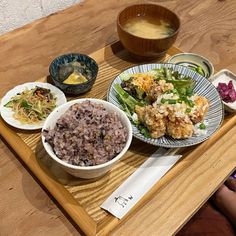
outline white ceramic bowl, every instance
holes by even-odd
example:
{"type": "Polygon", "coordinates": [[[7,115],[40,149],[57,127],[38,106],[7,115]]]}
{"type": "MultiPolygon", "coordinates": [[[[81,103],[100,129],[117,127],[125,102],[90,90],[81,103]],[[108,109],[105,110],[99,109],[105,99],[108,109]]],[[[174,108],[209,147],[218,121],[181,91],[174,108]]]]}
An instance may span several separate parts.
{"type": "MultiPolygon", "coordinates": [[[[225,83],[227,84],[232,80],[233,85],[236,90],[236,74],[235,74],[229,70],[225,69],[223,69],[217,73],[213,76],[212,76],[210,80],[215,87],[217,88],[219,83],[225,83]]],[[[236,112],[236,101],[231,103],[224,102],[222,99],[223,105],[224,103],[224,108],[227,112],[234,113],[236,112]]]]}
{"type": "Polygon", "coordinates": [[[56,156],[50,144],[45,142],[45,138],[42,134],[42,139],[43,145],[46,151],[52,159],[58,163],[62,168],[73,176],[82,178],[86,179],[95,178],[103,175],[109,171],[113,166],[117,162],[121,159],[128,149],[131,143],[132,139],[132,127],[130,122],[125,113],[114,105],[104,100],[88,98],[83,99],[79,99],[68,102],[58,107],[49,115],[44,124],[43,130],[47,129],[51,129],[55,126],[58,119],[68,110],[70,106],[76,103],[81,103],[86,100],[92,101],[90,102],[94,103],[101,104],[109,111],[116,112],[120,120],[124,126],[127,130],[128,136],[125,146],[121,152],[115,157],[111,160],[103,164],[98,165],[94,166],[83,166],[85,167],[69,164],[63,161],[56,156]]]}

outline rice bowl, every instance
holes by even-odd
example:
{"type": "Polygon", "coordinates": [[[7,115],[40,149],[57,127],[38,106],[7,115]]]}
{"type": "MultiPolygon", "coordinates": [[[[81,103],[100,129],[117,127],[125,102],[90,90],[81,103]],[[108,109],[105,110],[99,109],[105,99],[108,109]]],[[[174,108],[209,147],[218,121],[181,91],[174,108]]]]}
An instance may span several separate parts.
{"type": "MultiPolygon", "coordinates": [[[[125,113],[115,106],[109,102],[97,99],[79,99],[71,101],[59,107],[52,112],[46,120],[43,128],[42,137],[42,141],[45,149],[51,158],[59,164],[63,168],[69,173],[77,177],[86,178],[86,179],[93,178],[100,176],[104,174],[111,169],[112,166],[125,154],[129,147],[132,139],[132,127],[130,122],[125,113]],[[120,122],[125,129],[126,137],[124,141],[124,137],[120,139],[121,145],[117,150],[113,152],[114,157],[110,157],[106,160],[99,161],[95,163],[87,162],[87,159],[80,167],[81,163],[75,163],[71,161],[64,160],[55,153],[54,145],[50,144],[49,139],[45,137],[45,130],[53,130],[57,125],[58,121],[60,121],[60,117],[65,117],[65,114],[72,105],[80,104],[88,102],[94,112],[96,106],[100,106],[104,107],[107,113],[112,114],[116,113],[118,123],[114,125],[116,126],[120,122]]],[[[69,153],[70,147],[66,149],[66,146],[69,146],[67,142],[60,150],[65,152],[68,160],[70,159],[68,155],[69,153]]],[[[94,142],[96,146],[93,147],[97,150],[99,145],[101,146],[101,143],[94,142]]],[[[117,140],[119,135],[123,136],[122,132],[118,132],[116,138],[117,140]]],[[[83,152],[84,156],[88,154],[87,152],[83,152]]],[[[116,142],[113,146],[119,146],[116,142]]],[[[71,120],[69,118],[68,122],[71,124],[71,120]]],[[[79,126],[78,123],[74,125],[79,126]]],[[[107,120],[103,121],[106,123],[107,120]]],[[[114,120],[109,121],[113,122],[114,120]]],[[[114,135],[114,133],[111,134],[114,135]]]]}

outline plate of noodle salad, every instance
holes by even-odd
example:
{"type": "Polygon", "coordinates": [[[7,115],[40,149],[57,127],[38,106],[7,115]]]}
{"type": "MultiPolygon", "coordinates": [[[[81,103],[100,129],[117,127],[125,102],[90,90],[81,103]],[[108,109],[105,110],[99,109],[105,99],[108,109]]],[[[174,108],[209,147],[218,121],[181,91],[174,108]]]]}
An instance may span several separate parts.
{"type": "Polygon", "coordinates": [[[4,97],[1,99],[1,103],[0,107],[1,115],[5,122],[12,126],[16,128],[28,130],[36,130],[42,128],[45,120],[52,111],[58,106],[63,104],[67,101],[65,96],[63,92],[56,87],[48,83],[38,82],[29,82],[15,87],[6,93],[4,97]]]}

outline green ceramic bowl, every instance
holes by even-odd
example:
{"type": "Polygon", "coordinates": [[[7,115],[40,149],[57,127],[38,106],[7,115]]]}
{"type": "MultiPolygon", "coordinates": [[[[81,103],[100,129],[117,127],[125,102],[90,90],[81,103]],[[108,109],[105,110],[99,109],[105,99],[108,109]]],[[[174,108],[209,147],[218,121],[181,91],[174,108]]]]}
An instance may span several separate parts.
{"type": "Polygon", "coordinates": [[[183,66],[186,66],[202,75],[203,76],[207,78],[211,77],[214,73],[214,68],[211,62],[206,58],[200,55],[192,53],[182,53],[172,56],[168,61],[168,63],[171,63],[183,66]]]}

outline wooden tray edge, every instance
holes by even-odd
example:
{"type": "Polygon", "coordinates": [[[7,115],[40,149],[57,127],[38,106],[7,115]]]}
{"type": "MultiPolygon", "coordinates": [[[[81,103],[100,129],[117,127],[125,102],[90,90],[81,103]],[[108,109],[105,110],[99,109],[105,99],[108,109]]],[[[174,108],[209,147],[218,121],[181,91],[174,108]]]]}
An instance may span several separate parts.
{"type": "MultiPolygon", "coordinates": [[[[112,54],[116,54],[123,50],[125,50],[120,41],[116,41],[110,45],[108,45],[88,55],[97,61],[97,63],[103,62],[105,58],[105,54],[112,53],[112,54]]],[[[170,55],[171,56],[176,54],[184,52],[182,50],[174,46],[173,46],[167,51],[166,55],[170,55]]],[[[155,61],[157,60],[151,61],[147,61],[143,63],[141,62],[138,64],[155,63],[161,63],[166,60],[166,58],[162,58],[160,62],[155,61]]]]}
{"type": "MultiPolygon", "coordinates": [[[[156,191],[155,185],[126,216],[121,221],[111,215],[109,215],[103,220],[97,223],[93,220],[76,200],[72,196],[64,186],[54,180],[50,171],[46,167],[42,169],[38,164],[37,160],[33,152],[13,130],[5,124],[5,123],[0,117],[0,134],[16,152],[33,173],[48,190],[50,193],[70,216],[86,235],[106,235],[124,222],[129,218],[141,207],[147,203],[156,191]]],[[[201,154],[214,143],[222,136],[228,132],[236,123],[236,116],[234,116],[217,131],[217,133],[208,140],[198,146],[190,155],[199,155],[198,151],[200,150],[201,154]]],[[[104,51],[108,50],[115,53],[121,51],[122,47],[119,41],[100,49],[95,52],[89,55],[94,58],[99,62],[104,59],[104,51]]],[[[166,54],[173,55],[182,52],[181,50],[173,46],[166,54]]]]}

